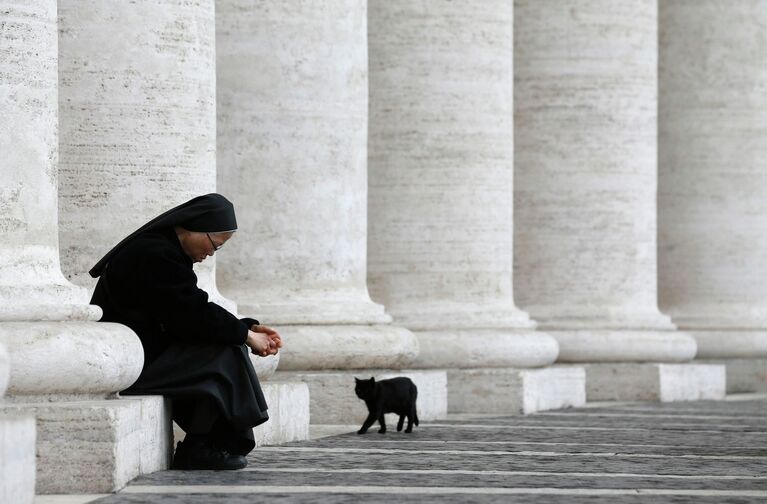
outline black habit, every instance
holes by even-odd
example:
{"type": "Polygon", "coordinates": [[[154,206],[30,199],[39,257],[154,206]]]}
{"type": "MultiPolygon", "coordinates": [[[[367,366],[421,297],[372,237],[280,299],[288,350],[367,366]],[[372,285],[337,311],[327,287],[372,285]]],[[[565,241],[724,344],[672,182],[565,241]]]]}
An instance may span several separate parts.
{"type": "Polygon", "coordinates": [[[250,358],[248,348],[244,345],[250,325],[259,323],[253,319],[239,319],[225,309],[209,300],[206,292],[198,288],[192,260],[183,251],[173,226],[178,225],[193,231],[210,232],[232,231],[237,228],[233,209],[228,201],[220,195],[213,194],[199,197],[169,211],[142,227],[120,243],[91,270],[91,275],[100,277],[91,302],[103,308],[102,321],[121,323],[131,328],[141,340],[145,358],[143,370],[137,381],[120,394],[145,395],[160,394],[173,399],[173,419],[186,433],[207,434],[231,453],[245,455],[255,446],[252,428],[268,420],[267,405],[250,358]]]}

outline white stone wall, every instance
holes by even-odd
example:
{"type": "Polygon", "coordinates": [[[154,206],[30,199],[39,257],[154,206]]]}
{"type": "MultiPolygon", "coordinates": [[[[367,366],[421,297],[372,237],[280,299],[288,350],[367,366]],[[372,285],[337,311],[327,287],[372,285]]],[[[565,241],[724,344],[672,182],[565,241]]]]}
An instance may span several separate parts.
{"type": "Polygon", "coordinates": [[[661,306],[680,327],[696,331],[701,357],[754,357],[767,355],[767,264],[764,257],[767,244],[767,172],[764,168],[767,151],[767,56],[763,34],[767,19],[767,4],[759,1],[665,1],[660,1],[659,234],[659,282],[661,306]]]}

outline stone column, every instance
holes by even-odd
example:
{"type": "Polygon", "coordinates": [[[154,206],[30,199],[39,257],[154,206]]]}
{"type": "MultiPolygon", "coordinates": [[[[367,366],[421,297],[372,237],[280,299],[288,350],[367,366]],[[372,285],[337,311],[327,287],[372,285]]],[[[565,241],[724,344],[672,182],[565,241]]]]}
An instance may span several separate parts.
{"type": "MultiPolygon", "coordinates": [[[[138,337],[126,327],[92,322],[100,317],[100,308],[88,305],[88,291],[66,281],[59,266],[57,208],[58,185],[57,68],[57,6],[54,0],[39,0],[6,3],[0,11],[0,95],[4,107],[0,119],[0,196],[2,241],[0,245],[0,341],[8,350],[10,366],[5,412],[20,418],[37,416],[37,493],[76,491],[82,493],[114,490],[138,474],[141,449],[123,427],[128,415],[140,415],[143,403],[139,400],[127,403],[100,400],[133,383],[142,367],[142,353],[138,337]],[[119,449],[131,452],[130,460],[114,460],[119,449]],[[86,461],[100,456],[105,461],[96,468],[86,461]],[[83,425],[87,425],[87,436],[82,436],[83,425]]],[[[23,427],[13,445],[22,451],[34,438],[34,428],[23,427]]],[[[19,471],[25,485],[28,481],[26,468],[19,471]]],[[[10,452],[14,457],[22,452],[10,452]]]]}
{"type": "Polygon", "coordinates": [[[362,406],[353,393],[352,369],[365,369],[363,376],[379,373],[371,370],[400,369],[409,365],[418,352],[417,341],[408,330],[392,325],[382,306],[371,301],[366,287],[367,196],[367,35],[366,0],[337,0],[309,3],[294,0],[261,4],[238,0],[217,1],[218,148],[219,185],[243,214],[242,236],[219,261],[219,283],[223,291],[237,301],[242,310],[258,314],[265,323],[278,326],[286,342],[279,370],[294,371],[289,377],[308,380],[313,403],[324,407],[312,410],[312,422],[341,423],[362,406]]]}
{"type": "Polygon", "coordinates": [[[767,3],[756,1],[660,1],[659,234],[659,270],[660,304],[678,326],[697,339],[699,359],[727,360],[727,388],[734,392],[767,390],[767,263],[765,259],[767,240],[767,174],[764,169],[767,147],[764,142],[767,131],[767,62],[763,34],[767,18],[767,3]]]}
{"type": "MultiPolygon", "coordinates": [[[[192,9],[184,1],[137,2],[119,5],[106,1],[61,0],[59,4],[60,28],[61,195],[61,234],[63,270],[76,284],[91,287],[96,283],[87,273],[91,266],[119,240],[156,215],[195,196],[216,191],[215,133],[215,33],[213,0],[200,2],[192,9]]],[[[200,284],[218,304],[236,313],[236,303],[221,296],[215,285],[215,257],[195,266],[200,284]]],[[[277,366],[278,357],[254,358],[260,378],[268,378],[277,366]]],[[[228,246],[217,255],[228,253],[228,246]]]]}
{"type": "Polygon", "coordinates": [[[414,331],[420,343],[419,367],[447,368],[450,411],[513,412],[564,406],[561,399],[583,400],[583,382],[578,380],[579,370],[550,370],[545,374],[522,373],[516,368],[545,367],[557,359],[557,342],[547,334],[534,331],[535,323],[514,305],[512,283],[512,242],[513,106],[512,57],[513,5],[506,1],[413,3],[405,0],[373,0],[369,6],[370,109],[369,140],[369,284],[373,298],[385,304],[396,322],[414,331]],[[539,395],[525,391],[525,376],[535,376],[553,388],[539,395]],[[570,380],[574,385],[572,395],[556,390],[570,380]],[[536,395],[535,407],[521,403],[520,397],[536,395]]]}
{"type": "MultiPolygon", "coordinates": [[[[656,288],[657,92],[657,2],[653,0],[577,0],[565,7],[555,2],[516,0],[515,71],[515,138],[516,142],[515,227],[515,273],[518,302],[560,343],[560,362],[669,363],[690,361],[695,355],[696,343],[690,335],[676,331],[669,318],[658,310],[656,288]]],[[[613,398],[667,399],[712,397],[724,383],[710,389],[705,386],[707,368],[594,364],[587,367],[587,390],[590,399],[613,398]],[[679,385],[666,377],[681,375],[679,385]],[[648,382],[641,382],[639,377],[646,374],[648,382]],[[675,388],[686,382],[689,389],[675,388]]]]}

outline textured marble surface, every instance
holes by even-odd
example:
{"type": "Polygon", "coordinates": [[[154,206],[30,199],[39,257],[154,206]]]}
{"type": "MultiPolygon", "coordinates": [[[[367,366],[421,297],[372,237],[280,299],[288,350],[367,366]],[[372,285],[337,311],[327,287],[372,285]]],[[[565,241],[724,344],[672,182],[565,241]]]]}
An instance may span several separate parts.
{"type": "Polygon", "coordinates": [[[390,321],[380,305],[370,302],[365,283],[366,262],[367,196],[366,151],[367,91],[366,2],[359,0],[334,0],[316,3],[296,1],[263,4],[239,0],[217,1],[218,184],[221,191],[231,196],[240,213],[242,239],[233,244],[218,265],[220,283],[227,294],[271,324],[355,323],[364,324],[390,321]]]}
{"type": "Polygon", "coordinates": [[[22,412],[6,412],[0,403],[0,502],[11,504],[32,504],[35,493],[35,446],[36,436],[35,419],[31,414],[22,412]]]}
{"type": "Polygon", "coordinates": [[[452,413],[511,414],[528,414],[546,410],[584,406],[586,399],[586,375],[582,367],[554,366],[540,369],[464,369],[448,371],[448,410],[452,413]]]}
{"type": "Polygon", "coordinates": [[[36,420],[37,437],[36,448],[36,493],[44,494],[57,493],[102,493],[115,491],[140,474],[142,443],[142,410],[140,401],[125,401],[115,400],[44,403],[10,404],[3,407],[4,411],[19,412],[33,416],[36,420]]]}
{"type": "Polygon", "coordinates": [[[633,363],[597,363],[584,365],[586,372],[586,392],[588,401],[612,400],[623,401],[660,401],[664,402],[683,401],[694,401],[704,399],[723,399],[726,392],[726,371],[723,365],[690,363],[678,364],[633,363]]]}
{"type": "MultiPolygon", "coordinates": [[[[555,361],[559,353],[559,346],[553,337],[544,332],[509,328],[487,329],[446,329],[434,331],[418,331],[414,333],[418,339],[420,350],[412,366],[418,368],[476,368],[480,367],[497,368],[520,367],[537,367],[549,365],[555,361]]],[[[464,325],[460,321],[457,325],[464,325]]]]}
{"type": "Polygon", "coordinates": [[[514,275],[518,302],[544,328],[608,328],[669,329],[674,327],[657,309],[656,279],[657,95],[657,3],[650,0],[577,0],[565,8],[554,2],[516,0],[515,5],[514,81],[515,157],[514,275]]]}
{"type": "Polygon", "coordinates": [[[216,182],[215,147],[215,63],[214,0],[170,0],[118,3],[99,1],[63,0],[59,2],[60,205],[60,234],[62,265],[65,275],[79,284],[92,287],[96,282],[86,274],[95,262],[121,239],[156,215],[197,195],[214,191],[216,182]]]}
{"type": "MultiPolygon", "coordinates": [[[[107,1],[85,3],[79,0],[59,1],[59,82],[61,166],[60,231],[62,267],[68,278],[81,285],[93,288],[95,281],[86,272],[114,245],[138,227],[168,209],[198,195],[216,191],[215,52],[214,1],[198,0],[191,3],[181,0],[141,1],[115,5],[107,1]]],[[[199,286],[208,292],[211,300],[237,314],[237,304],[221,295],[216,286],[216,256],[194,266],[199,286]]],[[[277,367],[279,356],[253,360],[260,379],[267,379],[277,367]]],[[[238,233],[217,256],[228,253],[230,244],[247,238],[238,233]]],[[[247,313],[242,315],[259,318],[259,314],[247,313]]]]}
{"type": "Polygon", "coordinates": [[[659,288],[661,305],[680,327],[699,329],[764,329],[767,325],[767,286],[762,280],[767,274],[763,251],[767,234],[767,177],[762,167],[767,148],[763,142],[767,129],[764,117],[767,110],[767,69],[762,36],[767,17],[767,5],[757,1],[728,2],[719,0],[660,1],[659,118],[659,288]]]}
{"type": "Polygon", "coordinates": [[[0,342],[8,348],[11,366],[7,393],[14,395],[79,394],[109,394],[128,387],[139,377],[143,364],[143,351],[139,339],[128,327],[117,324],[90,322],[10,322],[0,323],[0,342]]]}
{"type": "Polygon", "coordinates": [[[6,1],[0,11],[0,22],[3,28],[0,38],[0,100],[3,104],[3,112],[0,116],[0,152],[4,153],[0,167],[0,233],[4,238],[0,244],[0,321],[15,320],[92,320],[100,317],[100,310],[89,306],[87,292],[67,282],[60,271],[57,232],[58,167],[56,2],[52,0],[6,1]]]}
{"type": "Polygon", "coordinates": [[[513,175],[512,44],[513,15],[511,2],[489,1],[478,4],[467,2],[416,3],[404,1],[370,2],[369,9],[370,118],[369,129],[369,285],[373,298],[384,303],[397,322],[418,330],[470,327],[533,327],[526,314],[514,308],[511,263],[512,246],[512,179],[513,175]]]}
{"type": "Polygon", "coordinates": [[[762,34],[767,18],[767,5],[757,1],[730,2],[715,0],[704,0],[700,2],[660,1],[659,116],[659,299],[661,306],[681,328],[693,330],[703,357],[731,358],[748,356],[764,358],[767,354],[767,287],[762,280],[767,272],[764,257],[767,232],[767,177],[762,166],[767,150],[763,141],[767,128],[764,118],[767,107],[767,69],[762,34]]]}

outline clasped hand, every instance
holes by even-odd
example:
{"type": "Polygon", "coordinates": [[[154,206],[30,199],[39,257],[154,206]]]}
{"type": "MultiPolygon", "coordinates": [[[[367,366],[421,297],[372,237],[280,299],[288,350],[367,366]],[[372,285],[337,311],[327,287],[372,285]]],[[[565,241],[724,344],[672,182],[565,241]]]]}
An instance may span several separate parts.
{"type": "Polygon", "coordinates": [[[252,325],[249,331],[245,344],[250,348],[252,353],[264,357],[277,354],[282,345],[282,341],[280,336],[276,331],[269,327],[261,325],[252,325]]]}

